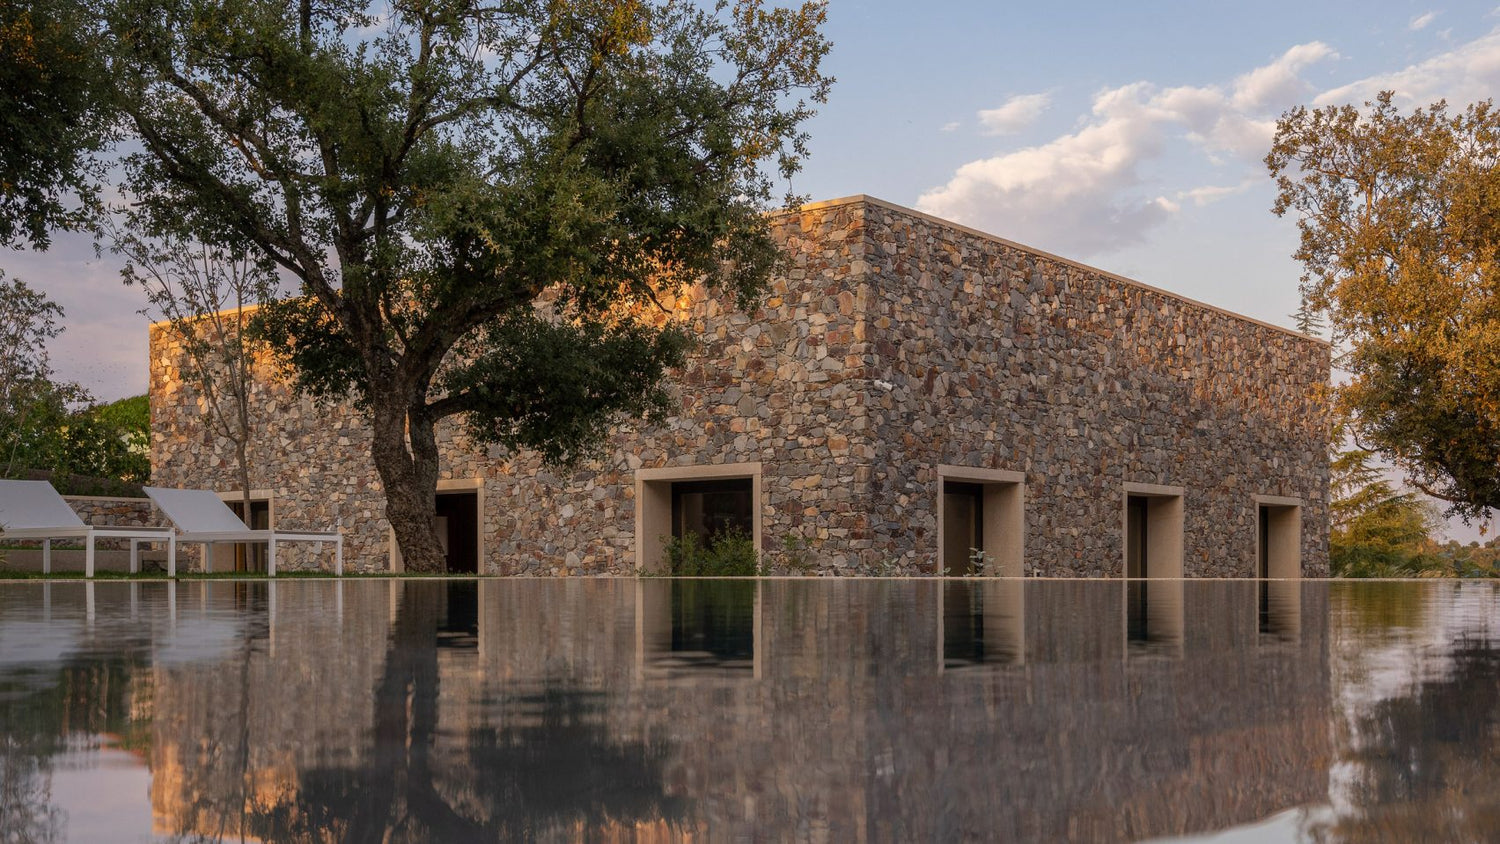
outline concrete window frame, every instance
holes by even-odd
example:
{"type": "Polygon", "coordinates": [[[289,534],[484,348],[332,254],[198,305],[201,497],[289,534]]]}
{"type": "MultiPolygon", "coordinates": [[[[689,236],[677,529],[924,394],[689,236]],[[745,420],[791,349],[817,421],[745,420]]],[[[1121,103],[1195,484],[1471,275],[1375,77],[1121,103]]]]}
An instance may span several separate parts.
{"type": "Polygon", "coordinates": [[[1146,526],[1146,579],[1177,579],[1183,577],[1185,492],[1183,487],[1141,483],[1125,482],[1121,494],[1121,580],[1129,578],[1129,541],[1130,499],[1143,498],[1147,501],[1146,526]]]}
{"type": "Polygon", "coordinates": [[[762,463],[751,462],[678,466],[636,470],[635,476],[635,526],[636,568],[638,572],[660,573],[664,567],[666,546],[672,532],[672,484],[708,480],[750,479],[753,508],[752,527],[752,542],[758,553],[763,547],[764,511],[762,488],[762,463]]]}
{"type": "MultiPolygon", "coordinates": [[[[476,541],[477,574],[481,575],[485,573],[485,486],[483,478],[439,479],[435,492],[439,495],[448,492],[474,492],[476,496],[476,541]]],[[[388,548],[390,573],[403,573],[405,569],[393,528],[388,527],[388,548]]]]}
{"type": "Polygon", "coordinates": [[[977,468],[940,463],[937,467],[935,570],[941,574],[943,567],[945,525],[944,490],[948,481],[981,485],[984,491],[982,521],[983,552],[994,562],[1001,577],[1024,577],[1025,505],[1025,473],[1017,471],[977,468]]]}
{"type": "Polygon", "coordinates": [[[1255,549],[1253,577],[1261,578],[1260,563],[1262,556],[1262,511],[1267,516],[1267,569],[1265,576],[1271,579],[1300,579],[1302,574],[1301,557],[1301,515],[1304,502],[1300,499],[1282,496],[1254,495],[1255,519],[1255,549]]]}

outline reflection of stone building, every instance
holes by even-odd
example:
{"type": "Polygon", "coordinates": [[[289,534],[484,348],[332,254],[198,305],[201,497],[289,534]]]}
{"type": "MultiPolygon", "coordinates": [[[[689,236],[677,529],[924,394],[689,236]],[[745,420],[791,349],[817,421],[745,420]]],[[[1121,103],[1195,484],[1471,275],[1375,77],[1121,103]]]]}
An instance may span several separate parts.
{"type": "Polygon", "coordinates": [[[1298,584],[1263,615],[1254,583],[1186,583],[1153,600],[1143,646],[1133,641],[1127,592],[1120,584],[975,581],[951,589],[938,582],[704,582],[579,580],[565,583],[346,583],[342,630],[328,610],[331,583],[282,583],[276,623],[246,628],[245,653],[158,668],[153,793],[162,833],[217,830],[273,840],[535,838],[543,840],[1108,840],[1205,831],[1243,823],[1325,798],[1330,757],[1326,587],[1298,584]]]}
{"type": "MultiPolygon", "coordinates": [[[[733,314],[713,299],[678,303],[703,346],[680,374],[682,411],[662,426],[619,428],[605,458],[565,477],[551,474],[529,453],[508,458],[476,448],[455,427],[443,430],[439,520],[453,566],[508,574],[628,572],[662,565],[662,536],[718,524],[747,525],[763,549],[776,550],[787,536],[806,540],[815,564],[834,571],[869,572],[893,564],[908,572],[966,568],[975,548],[1005,573],[1173,576],[1326,573],[1327,427],[1319,391],[1328,378],[1329,352],[1324,343],[870,198],[814,204],[775,222],[792,262],[753,315],[733,314]]],[[[316,408],[281,382],[266,382],[254,392],[262,433],[252,445],[260,498],[279,527],[321,527],[341,518],[354,566],[386,568],[390,543],[364,421],[349,407],[316,408]]],[[[179,377],[181,351],[156,329],[151,353],[154,478],[167,485],[232,487],[233,461],[204,429],[196,395],[179,377]]]]}

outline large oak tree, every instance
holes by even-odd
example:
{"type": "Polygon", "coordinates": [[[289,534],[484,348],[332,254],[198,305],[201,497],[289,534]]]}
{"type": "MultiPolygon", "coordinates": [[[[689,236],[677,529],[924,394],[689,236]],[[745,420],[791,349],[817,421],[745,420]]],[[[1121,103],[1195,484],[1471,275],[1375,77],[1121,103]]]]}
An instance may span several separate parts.
{"type": "Polygon", "coordinates": [[[434,426],[458,417],[478,441],[534,450],[553,462],[568,462],[598,445],[613,419],[664,407],[663,373],[682,361],[689,337],[660,315],[660,302],[698,281],[748,303],[781,260],[765,216],[780,176],[791,176],[806,150],[801,124],[827,95],[821,3],[779,9],[754,0],[706,6],[683,0],[414,0],[374,5],[356,0],[255,0],[226,4],[202,0],[110,0],[106,13],[111,70],[128,130],[142,145],[127,163],[131,226],[147,235],[187,235],[228,248],[246,247],[301,285],[303,295],[267,310],[262,328],[305,390],[324,397],[352,396],[373,423],[373,457],[387,496],[387,514],[409,569],[436,570],[444,563],[432,526],[439,461],[434,426]]]}
{"type": "Polygon", "coordinates": [[[1445,102],[1401,114],[1388,91],[1363,109],[1347,106],[1291,110],[1279,121],[1273,149],[1265,161],[1278,183],[1277,214],[1295,213],[1302,238],[1295,256],[1305,266],[1302,288],[1306,310],[1327,314],[1336,341],[1348,349],[1339,362],[1352,376],[1338,391],[1356,440],[1388,457],[1421,490],[1450,504],[1450,512],[1472,520],[1500,507],[1500,115],[1488,101],[1449,115],[1445,102]]]}

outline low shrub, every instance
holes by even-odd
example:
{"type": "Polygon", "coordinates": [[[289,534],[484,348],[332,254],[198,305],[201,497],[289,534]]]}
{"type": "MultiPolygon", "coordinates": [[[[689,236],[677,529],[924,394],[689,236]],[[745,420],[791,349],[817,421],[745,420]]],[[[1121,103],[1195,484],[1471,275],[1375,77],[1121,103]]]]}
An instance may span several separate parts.
{"type": "Polygon", "coordinates": [[[666,551],[671,573],[675,576],[713,576],[736,577],[759,576],[762,572],[761,561],[751,536],[740,530],[730,529],[713,536],[707,543],[702,542],[696,534],[690,533],[670,539],[667,544],[666,551]]]}

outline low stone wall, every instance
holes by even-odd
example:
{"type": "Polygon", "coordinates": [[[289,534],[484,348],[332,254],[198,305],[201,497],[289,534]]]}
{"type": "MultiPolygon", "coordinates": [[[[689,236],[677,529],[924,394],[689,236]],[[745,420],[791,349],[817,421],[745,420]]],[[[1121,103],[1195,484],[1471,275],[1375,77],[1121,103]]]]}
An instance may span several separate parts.
{"type": "Polygon", "coordinates": [[[85,523],[97,526],[158,527],[166,524],[155,511],[152,502],[147,498],[103,497],[92,496],[64,496],[66,501],[85,523]]]}

